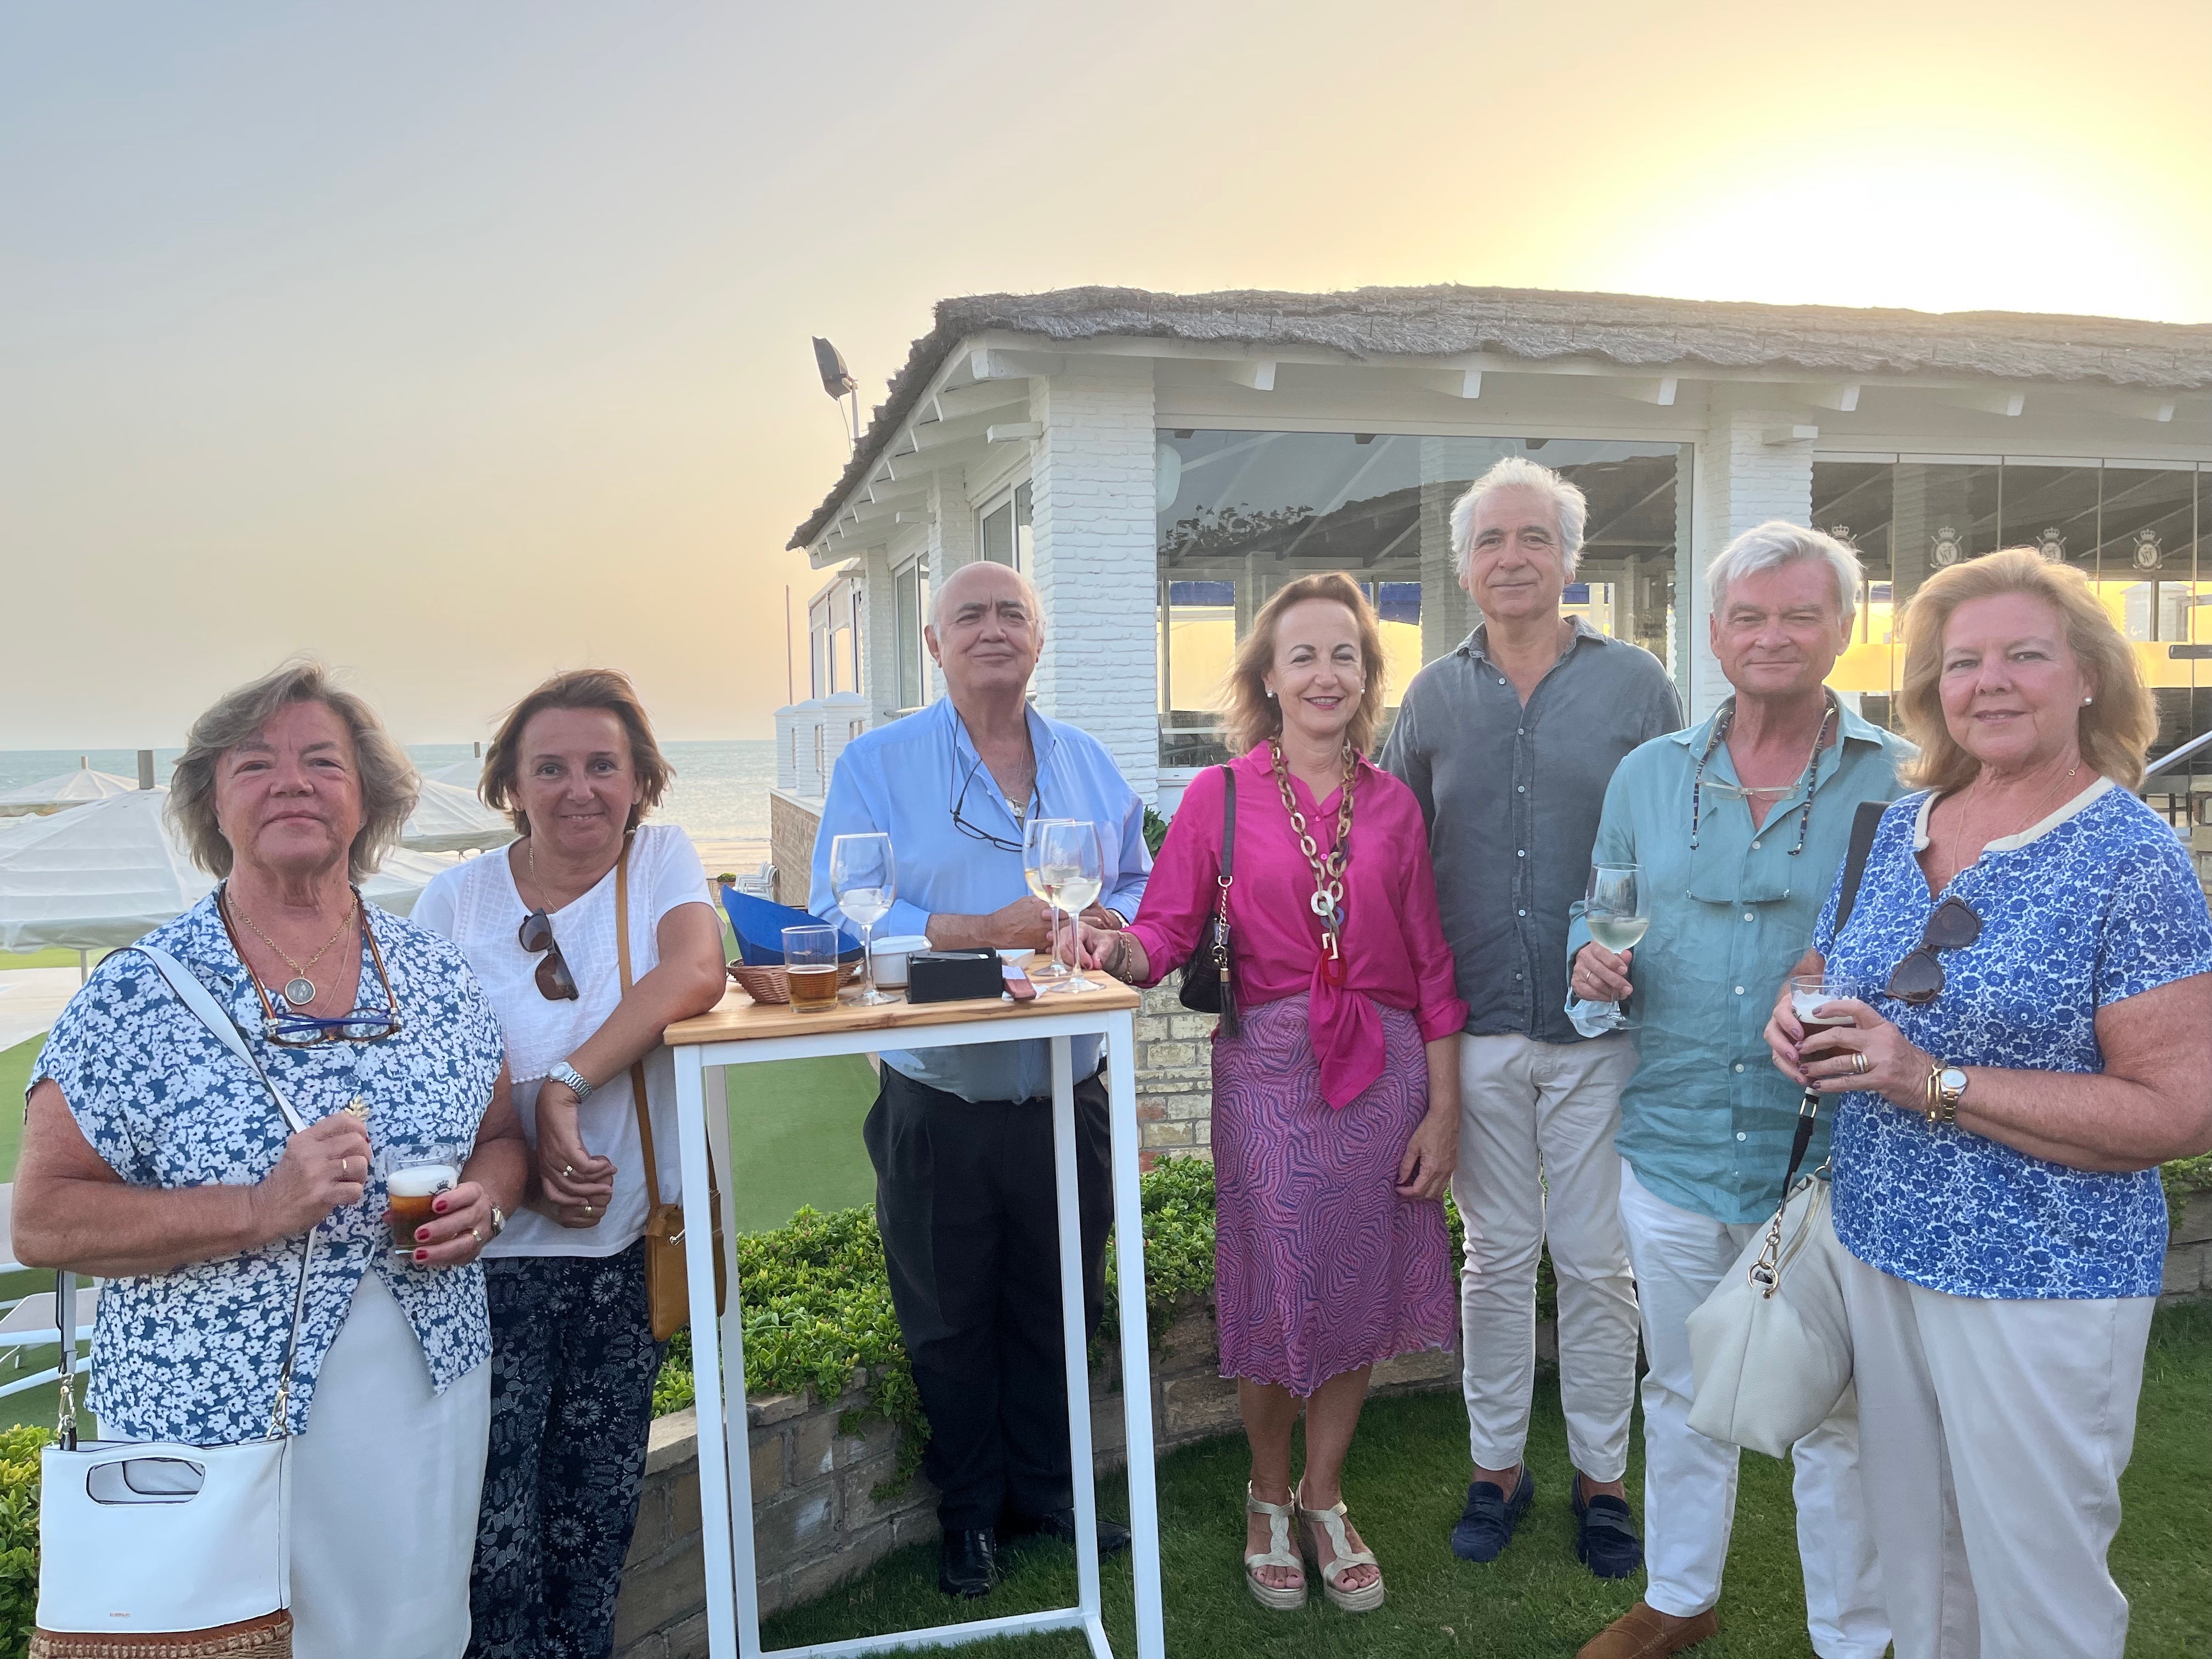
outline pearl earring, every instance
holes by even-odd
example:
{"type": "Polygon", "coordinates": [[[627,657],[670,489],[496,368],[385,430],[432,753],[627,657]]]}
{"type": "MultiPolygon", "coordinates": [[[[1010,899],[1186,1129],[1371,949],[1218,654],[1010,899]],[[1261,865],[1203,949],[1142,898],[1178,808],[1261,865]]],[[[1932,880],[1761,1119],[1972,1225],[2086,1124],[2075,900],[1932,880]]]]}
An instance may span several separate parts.
{"type": "Polygon", "coordinates": [[[1277,692],[1272,687],[1266,690],[1266,696],[1271,700],[1277,698],[1277,692]]]}
{"type": "Polygon", "coordinates": [[[2094,696],[2085,696],[2083,702],[2084,707],[2088,706],[2094,702],[2094,696]]]}

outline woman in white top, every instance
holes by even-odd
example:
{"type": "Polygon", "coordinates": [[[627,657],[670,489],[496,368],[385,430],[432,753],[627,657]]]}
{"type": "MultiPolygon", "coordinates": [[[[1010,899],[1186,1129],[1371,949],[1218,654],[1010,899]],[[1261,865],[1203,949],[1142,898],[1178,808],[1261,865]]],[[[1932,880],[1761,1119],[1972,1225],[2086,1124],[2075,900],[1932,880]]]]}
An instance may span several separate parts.
{"type": "Polygon", "coordinates": [[[611,1652],[617,1592],[637,1510],[660,1346],[653,1337],[645,1278],[647,1193],[630,1067],[642,1060],[662,1193],[678,1189],[673,1067],[660,1043],[665,1025],[712,1008],[726,984],[720,931],[699,858],[681,829],[639,823],[659,800],[670,775],[630,682],[612,670],[556,674],[508,713],[485,755],[482,798],[511,814],[522,839],[439,876],[419,900],[413,919],[453,939],[483,984],[505,1031],[518,1110],[535,1152],[529,1201],[483,1255],[493,1338],[492,1421],[472,1579],[471,1659],[599,1659],[611,1652]],[[626,855],[631,987],[623,991],[617,943],[617,866],[626,855]]]}

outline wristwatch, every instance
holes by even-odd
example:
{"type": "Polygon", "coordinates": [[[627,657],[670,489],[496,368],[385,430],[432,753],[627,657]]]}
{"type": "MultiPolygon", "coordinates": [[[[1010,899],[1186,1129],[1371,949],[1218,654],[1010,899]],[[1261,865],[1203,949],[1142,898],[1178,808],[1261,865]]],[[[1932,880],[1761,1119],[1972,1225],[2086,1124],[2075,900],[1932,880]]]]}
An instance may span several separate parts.
{"type": "Polygon", "coordinates": [[[507,1223],[507,1218],[503,1211],[495,1203],[491,1206],[491,1234],[495,1238],[502,1231],[507,1223]]]}
{"type": "Polygon", "coordinates": [[[1940,1125],[1955,1127],[1957,1109],[1968,1084],[1966,1074],[1960,1068],[1939,1062],[1931,1069],[1927,1087],[1927,1119],[1931,1128],[1940,1125]]]}
{"type": "Polygon", "coordinates": [[[564,1059],[556,1062],[550,1067],[547,1074],[550,1079],[562,1083],[574,1093],[580,1103],[589,1097],[595,1087],[564,1059]]]}

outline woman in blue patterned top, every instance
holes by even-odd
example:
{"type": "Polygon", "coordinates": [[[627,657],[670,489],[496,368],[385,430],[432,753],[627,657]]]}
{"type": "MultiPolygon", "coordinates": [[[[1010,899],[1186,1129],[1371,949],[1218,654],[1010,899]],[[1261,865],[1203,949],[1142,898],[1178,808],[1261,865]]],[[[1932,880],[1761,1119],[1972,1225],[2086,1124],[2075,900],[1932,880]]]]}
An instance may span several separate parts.
{"type": "Polygon", "coordinates": [[[294,1448],[291,1524],[293,1650],[303,1659],[457,1659],[469,1638],[468,1575],[489,1423],[489,1325],[479,1253],[521,1196],[527,1162],[493,1010],[459,952],[429,931],[363,903],[356,888],[396,838],[416,794],[413,770],[366,705],[301,662],[230,694],[194,723],[167,808],[194,858],[222,884],[192,909],[146,937],[201,982],[308,1125],[291,1134],[268,1089],[135,949],[111,955],[62,1014],[35,1066],[14,1197],[15,1249],[26,1265],[70,1267],[107,1279],[95,1318],[89,1406],[110,1437],[237,1443],[270,1432],[308,1233],[316,1236],[285,1420],[294,1448]],[[460,1167],[404,1255],[393,1250],[380,1152],[460,1167]]]}
{"type": "Polygon", "coordinates": [[[1767,1031],[1778,1066],[1840,1100],[1832,1155],[1861,1415],[1861,1466],[1899,1659],[1978,1655],[2119,1659],[2128,1606],[2106,1568],[2167,1232],[2156,1164],[2212,1146],[2212,916],[2173,830],[2136,798],[2155,714],[2133,653],[2080,574],[2017,549],[1943,570],[1919,589],[1905,619],[1904,724],[1922,750],[1909,793],[1884,815],[1847,926],[1837,933],[1833,896],[1798,972],[1840,975],[1859,994],[1835,1005],[1853,1024],[1807,1034],[1783,993],[1767,1031]]]}

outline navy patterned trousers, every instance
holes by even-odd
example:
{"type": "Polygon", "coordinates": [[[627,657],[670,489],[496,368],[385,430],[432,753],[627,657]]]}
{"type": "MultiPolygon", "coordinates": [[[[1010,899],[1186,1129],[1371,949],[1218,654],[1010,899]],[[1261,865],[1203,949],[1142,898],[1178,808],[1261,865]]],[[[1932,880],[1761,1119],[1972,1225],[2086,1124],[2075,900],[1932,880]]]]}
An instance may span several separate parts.
{"type": "Polygon", "coordinates": [[[664,1350],[652,1337],[645,1278],[645,1243],[641,1240],[611,1257],[495,1257],[484,1262],[493,1343],[489,1442],[471,1591],[472,1628],[467,1659],[608,1659],[620,1578],[637,1515],[652,1413],[652,1392],[664,1350]]]}

